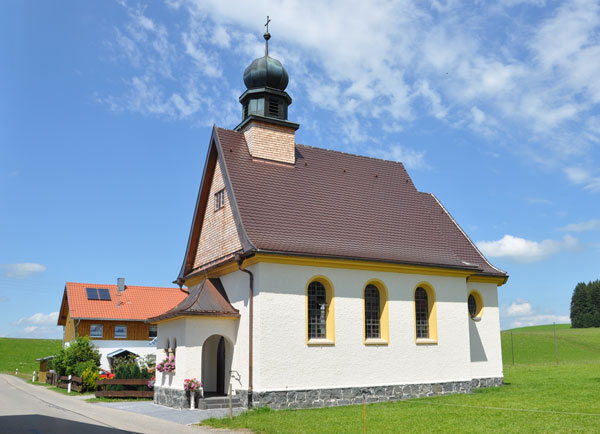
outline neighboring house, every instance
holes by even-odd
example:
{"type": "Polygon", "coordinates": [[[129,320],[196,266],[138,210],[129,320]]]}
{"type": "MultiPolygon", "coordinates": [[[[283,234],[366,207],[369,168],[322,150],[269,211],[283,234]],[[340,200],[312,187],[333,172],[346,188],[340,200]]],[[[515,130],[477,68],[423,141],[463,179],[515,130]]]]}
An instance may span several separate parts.
{"type": "Polygon", "coordinates": [[[63,343],[67,344],[80,336],[88,336],[101,353],[101,366],[106,369],[111,369],[111,359],[131,353],[142,357],[155,352],[156,327],[145,322],[147,318],[163,313],[182,301],[187,295],[176,288],[133,286],[124,286],[124,291],[117,291],[117,285],[93,284],[66,282],[57,325],[64,325],[63,343]]]}
{"type": "Polygon", "coordinates": [[[180,305],[149,320],[159,327],[157,359],[163,358],[165,349],[176,353],[176,371],[157,375],[154,402],[177,407],[187,406],[183,383],[185,378],[201,378],[205,391],[224,395],[230,388],[247,404],[286,408],[362,403],[364,393],[370,402],[456,392],[469,392],[475,388],[502,384],[498,288],[509,276],[489,263],[434,195],[418,191],[401,163],[348,154],[295,143],[295,132],[300,125],[287,121],[287,112],[291,99],[285,91],[289,76],[278,61],[267,55],[252,62],[243,75],[247,89],[241,97],[242,121],[234,130],[213,128],[183,265],[176,283],[188,287],[190,294],[180,305]]]}

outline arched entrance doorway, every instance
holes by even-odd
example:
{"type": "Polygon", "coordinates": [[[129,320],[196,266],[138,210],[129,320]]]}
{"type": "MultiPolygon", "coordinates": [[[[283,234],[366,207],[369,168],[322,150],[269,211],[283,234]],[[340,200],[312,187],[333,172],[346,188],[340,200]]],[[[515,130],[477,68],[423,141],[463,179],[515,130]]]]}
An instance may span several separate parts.
{"type": "Polygon", "coordinates": [[[204,343],[202,347],[202,381],[205,394],[209,395],[226,395],[228,392],[233,347],[222,335],[211,335],[204,343]]]}

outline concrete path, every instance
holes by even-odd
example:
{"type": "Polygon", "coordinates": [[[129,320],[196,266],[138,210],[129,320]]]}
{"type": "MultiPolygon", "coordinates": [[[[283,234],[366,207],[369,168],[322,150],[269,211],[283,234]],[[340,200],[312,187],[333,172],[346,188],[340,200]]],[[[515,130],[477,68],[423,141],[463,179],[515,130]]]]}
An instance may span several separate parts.
{"type": "MultiPolygon", "coordinates": [[[[89,403],[49,390],[42,386],[35,386],[10,375],[0,374],[0,433],[27,433],[60,434],[69,433],[114,434],[127,432],[134,433],[193,433],[197,434],[212,433],[233,433],[233,431],[219,430],[204,427],[192,426],[161,419],[136,412],[125,411],[107,406],[89,403]]],[[[180,415],[186,412],[180,410],[180,415]]]]}
{"type": "MultiPolygon", "coordinates": [[[[193,410],[180,410],[155,404],[150,401],[145,401],[133,402],[118,402],[94,403],[94,404],[150,416],[169,421],[181,424],[195,424],[206,419],[215,417],[220,418],[229,416],[229,409],[193,410]]],[[[233,411],[234,416],[242,413],[246,409],[238,408],[234,408],[233,411]]]]}

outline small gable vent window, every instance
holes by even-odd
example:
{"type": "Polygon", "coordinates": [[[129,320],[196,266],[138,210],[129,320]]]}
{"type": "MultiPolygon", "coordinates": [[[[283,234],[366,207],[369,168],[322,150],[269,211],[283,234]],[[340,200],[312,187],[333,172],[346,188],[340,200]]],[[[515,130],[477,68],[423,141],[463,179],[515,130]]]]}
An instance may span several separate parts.
{"type": "Polygon", "coordinates": [[[215,211],[219,210],[223,208],[225,204],[225,190],[223,189],[215,193],[215,211]]]}
{"type": "Polygon", "coordinates": [[[89,300],[105,300],[110,301],[111,299],[110,294],[108,289],[102,288],[86,288],[87,298],[89,300]]]}
{"type": "Polygon", "coordinates": [[[278,101],[274,100],[269,100],[269,107],[268,105],[269,114],[270,116],[279,117],[279,106],[278,101]]]}
{"type": "Polygon", "coordinates": [[[150,325],[149,328],[149,338],[152,338],[150,339],[157,337],[157,326],[155,325],[150,325]]]}
{"type": "Polygon", "coordinates": [[[90,327],[90,337],[95,338],[102,338],[103,336],[103,325],[101,324],[92,324],[90,327]]]}
{"type": "Polygon", "coordinates": [[[115,326],[115,330],[114,337],[117,338],[127,338],[127,326],[123,325],[117,325],[115,326]]]}

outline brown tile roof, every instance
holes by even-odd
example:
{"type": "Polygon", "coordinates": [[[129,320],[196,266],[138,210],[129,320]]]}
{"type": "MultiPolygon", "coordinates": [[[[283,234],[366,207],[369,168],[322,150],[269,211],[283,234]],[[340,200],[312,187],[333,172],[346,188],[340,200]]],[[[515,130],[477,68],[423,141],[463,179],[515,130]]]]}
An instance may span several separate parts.
{"type": "Polygon", "coordinates": [[[250,244],[258,250],[297,254],[472,269],[479,273],[504,276],[504,272],[492,267],[433,196],[417,191],[402,163],[382,160],[296,144],[296,164],[292,166],[253,160],[249,153],[243,133],[216,128],[217,145],[224,161],[243,228],[250,244]]]}
{"type": "Polygon", "coordinates": [[[228,300],[227,295],[221,283],[220,279],[205,279],[200,285],[196,286],[184,300],[176,306],[164,313],[149,319],[148,322],[154,322],[175,317],[184,316],[210,316],[231,317],[238,318],[240,315],[238,310],[232,307],[228,300]]]}
{"type": "Polygon", "coordinates": [[[126,290],[119,295],[119,306],[117,306],[117,285],[94,284],[67,282],[65,288],[65,292],[57,325],[64,325],[67,310],[72,318],[136,320],[143,321],[150,317],[156,316],[170,309],[179,303],[187,296],[177,288],[135,286],[127,285],[126,290]],[[86,288],[105,288],[109,290],[111,300],[88,300],[86,288]]]}

